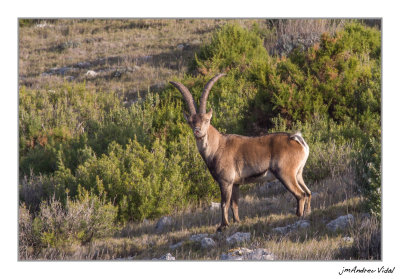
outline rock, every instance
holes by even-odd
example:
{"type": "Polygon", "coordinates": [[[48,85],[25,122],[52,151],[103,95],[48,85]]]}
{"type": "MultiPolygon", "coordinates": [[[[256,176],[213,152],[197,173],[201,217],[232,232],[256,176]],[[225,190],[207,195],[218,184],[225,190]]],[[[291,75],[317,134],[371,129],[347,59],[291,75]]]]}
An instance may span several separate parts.
{"type": "Polygon", "coordinates": [[[183,44],[179,44],[178,46],[177,44],[177,49],[181,51],[185,48],[185,45],[183,44]]]}
{"type": "Polygon", "coordinates": [[[59,68],[55,68],[55,69],[53,68],[55,73],[57,74],[64,75],[72,70],[72,68],[68,67],[63,67],[59,68]]]}
{"type": "Polygon", "coordinates": [[[183,244],[183,242],[179,242],[177,243],[169,246],[169,248],[172,250],[174,250],[181,247],[183,244]]]}
{"type": "Polygon", "coordinates": [[[201,241],[201,247],[204,248],[208,248],[215,247],[216,245],[216,244],[213,239],[209,238],[205,237],[207,238],[203,238],[201,241]]]}
{"type": "Polygon", "coordinates": [[[122,76],[123,72],[119,70],[115,70],[112,76],[116,78],[118,78],[122,76]]]}
{"type": "Polygon", "coordinates": [[[221,204],[220,203],[212,202],[211,203],[210,209],[213,210],[217,210],[221,208],[221,204]]]}
{"type": "Polygon", "coordinates": [[[231,250],[229,253],[220,255],[221,260],[273,260],[275,259],[274,255],[267,250],[266,249],[258,248],[254,250],[251,250],[247,248],[236,248],[238,249],[231,250]]]}
{"type": "Polygon", "coordinates": [[[306,220],[299,220],[301,221],[297,221],[294,225],[295,228],[299,228],[302,229],[306,228],[310,226],[310,222],[306,220]]]}
{"type": "Polygon", "coordinates": [[[153,57],[151,55],[147,55],[145,56],[139,57],[138,60],[143,62],[151,60],[153,57]]]}
{"type": "Polygon", "coordinates": [[[253,252],[249,254],[248,259],[251,260],[274,260],[274,255],[267,250],[266,249],[258,248],[257,249],[253,251],[253,252]]]}
{"type": "Polygon", "coordinates": [[[352,237],[346,236],[342,238],[342,240],[343,242],[352,243],[354,242],[354,239],[352,237]]]}
{"type": "Polygon", "coordinates": [[[155,229],[157,233],[162,232],[165,228],[166,226],[170,226],[172,223],[172,217],[168,216],[164,216],[158,221],[155,227],[155,229]]]}
{"type": "Polygon", "coordinates": [[[88,77],[96,77],[98,75],[95,71],[91,70],[90,70],[86,72],[85,76],[88,77]]]}
{"type": "Polygon", "coordinates": [[[76,64],[75,67],[80,68],[87,68],[91,66],[90,62],[80,62],[76,64]]]}
{"type": "Polygon", "coordinates": [[[304,229],[310,226],[310,222],[306,220],[300,220],[292,224],[288,225],[284,227],[278,227],[273,229],[272,231],[282,234],[285,234],[293,230],[300,229],[304,229]]]}
{"type": "Polygon", "coordinates": [[[354,218],[352,214],[348,214],[348,215],[341,216],[330,222],[326,225],[327,229],[331,231],[343,230],[344,229],[349,225],[354,222],[354,218]]]}
{"type": "Polygon", "coordinates": [[[167,253],[167,254],[159,258],[154,258],[151,260],[166,260],[168,261],[175,260],[175,256],[174,258],[170,253],[167,253]]]}
{"type": "Polygon", "coordinates": [[[201,240],[209,235],[207,234],[198,234],[190,236],[189,240],[191,241],[198,242],[203,241],[201,240]]]}
{"type": "Polygon", "coordinates": [[[229,244],[235,244],[248,241],[250,240],[250,233],[236,232],[236,233],[226,239],[226,240],[228,243],[229,244]]]}
{"type": "Polygon", "coordinates": [[[70,72],[74,70],[74,68],[70,67],[63,67],[59,68],[52,68],[47,72],[46,72],[43,74],[50,75],[55,75],[53,74],[60,75],[65,75],[70,72]]]}
{"type": "Polygon", "coordinates": [[[36,28],[42,28],[50,26],[51,25],[49,25],[45,22],[38,24],[35,25],[36,28]]]}
{"type": "Polygon", "coordinates": [[[233,250],[232,250],[226,254],[222,254],[220,258],[222,259],[220,260],[243,260],[244,258],[244,254],[248,254],[252,252],[253,251],[247,248],[238,248],[233,250]]]}

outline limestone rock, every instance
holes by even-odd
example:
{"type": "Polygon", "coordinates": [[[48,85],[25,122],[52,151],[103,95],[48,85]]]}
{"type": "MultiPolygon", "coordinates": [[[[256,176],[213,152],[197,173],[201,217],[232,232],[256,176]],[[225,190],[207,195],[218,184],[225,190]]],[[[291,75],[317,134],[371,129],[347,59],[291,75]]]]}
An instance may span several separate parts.
{"type": "Polygon", "coordinates": [[[172,217],[168,216],[164,216],[158,221],[155,227],[156,232],[158,233],[164,231],[166,226],[170,226],[172,223],[172,217]]]}
{"type": "Polygon", "coordinates": [[[288,225],[284,227],[278,227],[273,229],[272,231],[282,234],[286,234],[291,231],[298,229],[304,229],[310,226],[310,222],[306,220],[300,220],[292,224],[288,225]]]}
{"type": "Polygon", "coordinates": [[[201,247],[206,249],[207,248],[215,247],[216,245],[216,244],[213,239],[206,237],[201,240],[201,247]]]}
{"type": "Polygon", "coordinates": [[[198,242],[203,241],[201,240],[205,238],[209,235],[207,234],[198,234],[190,236],[189,240],[191,241],[198,242]]]}
{"type": "Polygon", "coordinates": [[[221,208],[221,204],[220,203],[212,202],[211,203],[210,209],[213,210],[217,210],[221,208]]]}
{"type": "Polygon", "coordinates": [[[91,70],[90,70],[86,72],[85,76],[88,77],[96,77],[97,75],[97,73],[95,71],[91,70]]]}
{"type": "Polygon", "coordinates": [[[354,239],[352,237],[346,236],[342,238],[342,240],[343,242],[352,243],[354,242],[354,239]]]}
{"type": "Polygon", "coordinates": [[[179,44],[178,46],[177,44],[177,49],[181,51],[184,49],[185,45],[183,44],[179,44]]]}
{"type": "Polygon", "coordinates": [[[175,256],[174,258],[170,253],[166,253],[168,254],[161,256],[163,257],[157,258],[153,258],[153,260],[165,260],[170,261],[175,260],[175,256]]]}
{"type": "Polygon", "coordinates": [[[177,243],[169,246],[169,248],[172,250],[174,250],[181,247],[183,244],[183,242],[179,242],[177,243]]]}
{"type": "Polygon", "coordinates": [[[220,260],[260,260],[258,261],[265,260],[274,260],[275,256],[267,250],[266,249],[258,248],[254,250],[253,250],[246,248],[239,248],[232,250],[226,254],[222,254],[220,258],[222,259],[220,260]]]}
{"type": "Polygon", "coordinates": [[[226,239],[226,241],[230,244],[235,244],[248,241],[250,240],[250,233],[236,232],[236,233],[226,239]]]}
{"type": "Polygon", "coordinates": [[[331,231],[343,230],[344,229],[349,225],[352,223],[354,223],[354,218],[352,214],[347,214],[349,215],[345,215],[341,216],[330,222],[326,225],[327,229],[331,231]]]}

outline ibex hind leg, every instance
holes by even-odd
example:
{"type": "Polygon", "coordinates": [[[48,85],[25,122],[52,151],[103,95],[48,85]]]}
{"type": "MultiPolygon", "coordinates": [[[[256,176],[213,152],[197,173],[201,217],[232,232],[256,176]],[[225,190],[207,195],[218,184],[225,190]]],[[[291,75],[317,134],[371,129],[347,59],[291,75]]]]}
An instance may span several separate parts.
{"type": "Polygon", "coordinates": [[[302,217],[304,213],[304,207],[306,199],[306,194],[302,189],[298,183],[295,174],[284,174],[279,172],[275,172],[274,174],[286,188],[286,189],[294,195],[297,201],[297,208],[296,215],[300,217],[302,217]]]}
{"type": "Polygon", "coordinates": [[[297,181],[300,186],[305,193],[306,193],[307,197],[305,210],[305,214],[307,215],[311,213],[311,202],[312,194],[308,187],[306,185],[303,178],[303,167],[301,167],[298,172],[297,175],[297,181]]]}

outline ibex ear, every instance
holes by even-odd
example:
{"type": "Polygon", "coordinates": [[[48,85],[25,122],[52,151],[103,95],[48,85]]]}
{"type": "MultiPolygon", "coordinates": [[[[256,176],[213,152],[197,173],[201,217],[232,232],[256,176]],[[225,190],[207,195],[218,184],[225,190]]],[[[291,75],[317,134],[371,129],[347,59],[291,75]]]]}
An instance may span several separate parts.
{"type": "Polygon", "coordinates": [[[207,118],[211,119],[213,111],[212,109],[212,107],[208,113],[206,113],[207,118]]]}

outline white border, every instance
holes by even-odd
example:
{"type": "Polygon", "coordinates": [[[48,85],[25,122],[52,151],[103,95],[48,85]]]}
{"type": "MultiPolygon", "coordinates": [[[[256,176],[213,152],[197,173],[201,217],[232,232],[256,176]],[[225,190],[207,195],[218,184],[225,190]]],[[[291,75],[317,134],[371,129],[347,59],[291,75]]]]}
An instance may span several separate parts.
{"type": "MultiPolygon", "coordinates": [[[[382,266],[396,266],[398,262],[399,241],[396,241],[399,219],[397,215],[399,203],[396,198],[399,194],[399,182],[395,180],[399,164],[393,160],[400,157],[399,150],[395,144],[399,140],[398,133],[399,90],[397,84],[399,80],[398,75],[399,53],[397,8],[392,4],[375,1],[297,1],[293,0],[266,2],[268,1],[176,1],[88,1],[16,1],[2,6],[1,27],[2,32],[0,76],[2,81],[0,109],[1,115],[1,145],[2,149],[0,170],[3,175],[0,184],[3,190],[1,194],[1,237],[2,241],[1,258],[2,274],[24,278],[79,278],[83,277],[100,278],[140,278],[144,276],[151,278],[155,276],[177,278],[209,278],[234,276],[234,278],[267,278],[273,276],[285,277],[289,276],[337,278],[342,267],[355,265],[376,268],[382,266]],[[209,17],[375,17],[383,17],[383,202],[383,262],[272,262],[265,263],[219,262],[181,262],[177,263],[125,262],[121,263],[99,262],[17,262],[17,185],[18,155],[17,74],[17,17],[209,17]]],[[[400,265],[397,265],[395,274],[383,277],[387,278],[399,277],[400,265]]],[[[367,275],[358,275],[368,278],[377,278],[367,275]]]]}

